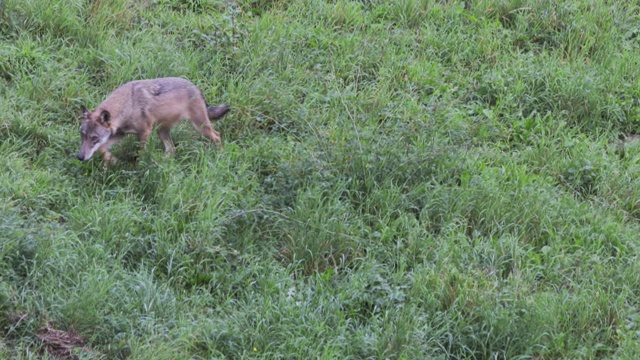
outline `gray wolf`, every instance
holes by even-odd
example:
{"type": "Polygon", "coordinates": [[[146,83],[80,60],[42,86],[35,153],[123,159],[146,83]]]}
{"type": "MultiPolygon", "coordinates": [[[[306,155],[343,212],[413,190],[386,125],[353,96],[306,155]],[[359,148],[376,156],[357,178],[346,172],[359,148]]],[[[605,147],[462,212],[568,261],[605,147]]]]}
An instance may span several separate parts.
{"type": "Polygon", "coordinates": [[[164,145],[166,155],[171,155],[176,151],[169,132],[181,119],[189,120],[199,132],[220,147],[222,146],[220,134],[214,130],[210,120],[218,120],[228,113],[230,107],[225,104],[214,106],[208,106],[200,89],[191,82],[182,78],[170,77],[127,82],[118,88],[92,111],[82,106],[83,118],[80,131],[82,143],[77,158],[81,160],[88,160],[98,151],[103,154],[105,164],[113,159],[109,148],[122,139],[125,134],[137,134],[142,150],[155,125],[159,126],[157,132],[164,145]]]}

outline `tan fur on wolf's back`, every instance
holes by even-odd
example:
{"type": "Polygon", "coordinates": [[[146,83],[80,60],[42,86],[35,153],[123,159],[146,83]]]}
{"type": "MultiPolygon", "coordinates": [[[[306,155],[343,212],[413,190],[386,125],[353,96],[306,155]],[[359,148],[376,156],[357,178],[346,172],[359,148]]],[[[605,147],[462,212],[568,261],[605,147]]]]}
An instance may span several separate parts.
{"type": "Polygon", "coordinates": [[[200,89],[190,81],[180,78],[163,78],[131,81],[118,88],[92,111],[83,106],[83,119],[80,132],[82,141],[80,150],[77,156],[79,160],[88,160],[98,151],[104,154],[104,161],[108,162],[113,158],[108,149],[126,134],[137,134],[141,148],[145,146],[154,126],[158,125],[158,136],[162,140],[167,156],[176,151],[169,131],[181,120],[189,120],[196,130],[219,146],[222,145],[220,134],[214,130],[211,121],[222,118],[230,109],[228,105],[208,106],[200,89]]]}

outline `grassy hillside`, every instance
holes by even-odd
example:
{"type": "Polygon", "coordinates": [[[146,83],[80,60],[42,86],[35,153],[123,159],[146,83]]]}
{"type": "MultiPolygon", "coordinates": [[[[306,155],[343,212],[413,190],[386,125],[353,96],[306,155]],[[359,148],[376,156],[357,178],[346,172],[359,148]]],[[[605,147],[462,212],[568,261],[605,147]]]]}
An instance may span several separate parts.
{"type": "Polygon", "coordinates": [[[259,358],[264,359],[495,359],[640,358],[640,146],[631,141],[621,149],[618,136],[640,132],[640,7],[623,2],[597,1],[291,0],[0,0],[0,358],[163,359],[259,358]],[[216,126],[226,147],[220,151],[185,123],[174,129],[176,156],[165,160],[157,134],[134,164],[136,141],[132,136],[113,148],[119,162],[105,169],[98,155],[88,162],[78,162],[80,106],[96,107],[115,88],[131,79],[182,76],[199,85],[210,103],[229,103],[234,110],[216,126]]]}

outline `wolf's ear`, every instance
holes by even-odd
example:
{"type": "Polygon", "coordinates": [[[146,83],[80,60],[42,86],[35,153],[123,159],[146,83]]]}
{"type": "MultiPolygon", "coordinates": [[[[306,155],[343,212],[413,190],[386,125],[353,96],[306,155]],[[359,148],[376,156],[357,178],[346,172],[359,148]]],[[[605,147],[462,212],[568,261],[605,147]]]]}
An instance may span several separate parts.
{"type": "Polygon", "coordinates": [[[110,113],[106,110],[104,110],[100,115],[100,121],[106,125],[110,124],[109,123],[111,118],[110,113]]]}
{"type": "Polygon", "coordinates": [[[84,118],[88,118],[90,114],[90,111],[83,105],[81,105],[81,108],[83,115],[84,118]]]}

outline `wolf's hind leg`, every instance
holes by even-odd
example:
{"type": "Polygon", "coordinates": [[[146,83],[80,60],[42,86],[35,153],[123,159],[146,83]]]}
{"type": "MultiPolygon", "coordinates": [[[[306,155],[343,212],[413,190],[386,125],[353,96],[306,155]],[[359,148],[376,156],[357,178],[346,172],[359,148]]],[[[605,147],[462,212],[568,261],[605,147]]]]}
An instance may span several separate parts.
{"type": "Polygon", "coordinates": [[[210,121],[208,117],[208,114],[206,106],[203,106],[192,109],[190,116],[190,120],[193,126],[204,136],[208,138],[214,142],[219,147],[223,146],[222,145],[220,134],[214,130],[210,121]]]}

